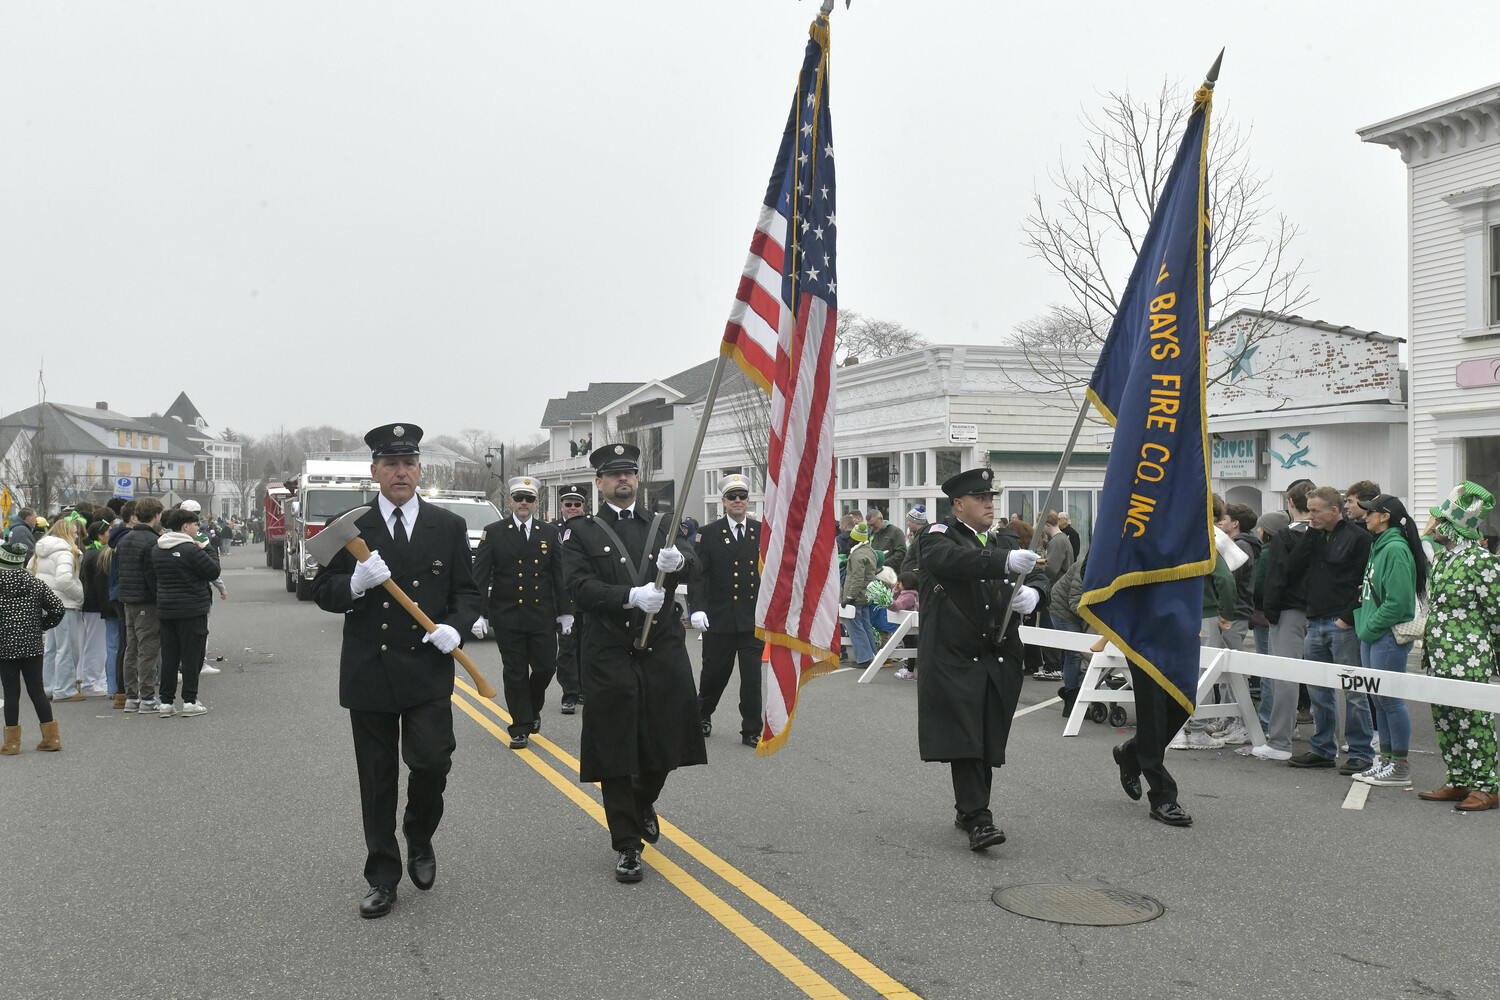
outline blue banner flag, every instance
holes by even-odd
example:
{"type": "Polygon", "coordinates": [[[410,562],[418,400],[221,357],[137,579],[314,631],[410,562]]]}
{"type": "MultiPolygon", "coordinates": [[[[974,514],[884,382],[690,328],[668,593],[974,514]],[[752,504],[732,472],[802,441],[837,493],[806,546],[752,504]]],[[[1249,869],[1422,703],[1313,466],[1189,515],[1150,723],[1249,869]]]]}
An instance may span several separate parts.
{"type": "Polygon", "coordinates": [[[1205,574],[1214,566],[1205,402],[1206,372],[1203,348],[1208,326],[1209,224],[1206,171],[1211,89],[1199,89],[1179,148],[1086,394],[1115,430],[1078,613],[1191,713],[1196,697],[1205,574]]]}

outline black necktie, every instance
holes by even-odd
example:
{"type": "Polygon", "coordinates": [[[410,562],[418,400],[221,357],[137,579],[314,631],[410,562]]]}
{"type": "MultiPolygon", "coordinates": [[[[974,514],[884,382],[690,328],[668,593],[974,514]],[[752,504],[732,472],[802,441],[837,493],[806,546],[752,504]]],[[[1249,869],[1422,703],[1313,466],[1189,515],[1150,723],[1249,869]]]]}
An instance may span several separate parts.
{"type": "Polygon", "coordinates": [[[524,543],[528,540],[527,522],[523,522],[519,524],[519,529],[524,543]]]}
{"type": "Polygon", "coordinates": [[[735,529],[735,533],[736,541],[743,541],[743,524],[736,524],[735,529]]]}
{"type": "Polygon", "coordinates": [[[619,520],[623,520],[630,519],[633,513],[629,510],[621,510],[619,513],[619,520]]]}
{"type": "Polygon", "coordinates": [[[398,550],[404,548],[408,540],[408,536],[405,526],[403,512],[400,507],[395,507],[394,512],[395,524],[393,534],[395,546],[398,550]]]}

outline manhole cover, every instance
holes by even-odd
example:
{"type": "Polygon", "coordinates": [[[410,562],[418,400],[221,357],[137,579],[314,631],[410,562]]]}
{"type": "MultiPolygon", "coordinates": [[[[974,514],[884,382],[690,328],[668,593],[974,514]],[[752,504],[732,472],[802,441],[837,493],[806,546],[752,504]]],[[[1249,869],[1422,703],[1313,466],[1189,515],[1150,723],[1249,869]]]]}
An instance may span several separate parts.
{"type": "Polygon", "coordinates": [[[1026,917],[1060,923],[1093,926],[1114,926],[1149,921],[1164,913],[1163,904],[1151,897],[1117,888],[1076,883],[1032,883],[1000,888],[993,893],[992,898],[995,904],[1009,911],[1026,917]]]}

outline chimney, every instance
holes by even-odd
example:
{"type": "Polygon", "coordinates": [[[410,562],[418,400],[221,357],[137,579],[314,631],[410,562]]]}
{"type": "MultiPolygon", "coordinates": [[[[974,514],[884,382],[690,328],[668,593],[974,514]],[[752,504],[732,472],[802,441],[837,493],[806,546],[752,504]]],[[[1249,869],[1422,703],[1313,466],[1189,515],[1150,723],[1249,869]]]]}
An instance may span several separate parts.
{"type": "Polygon", "coordinates": [[[330,438],[329,447],[331,452],[339,452],[343,451],[343,442],[341,438],[330,438]]]}
{"type": "Polygon", "coordinates": [[[109,405],[107,401],[96,401],[95,405],[96,409],[108,411],[109,409],[109,405]]]}

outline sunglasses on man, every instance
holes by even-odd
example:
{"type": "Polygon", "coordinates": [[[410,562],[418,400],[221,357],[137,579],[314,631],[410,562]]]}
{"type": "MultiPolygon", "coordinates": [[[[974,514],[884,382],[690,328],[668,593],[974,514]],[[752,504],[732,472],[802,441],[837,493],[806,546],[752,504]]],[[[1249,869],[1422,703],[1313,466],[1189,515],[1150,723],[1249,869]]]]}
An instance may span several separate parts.
{"type": "Polygon", "coordinates": [[[724,495],[726,500],[748,500],[748,493],[744,492],[729,492],[724,495]]]}
{"type": "Polygon", "coordinates": [[[579,509],[585,505],[580,501],[567,500],[562,502],[561,506],[568,508],[578,507],[579,509]]]}
{"type": "Polygon", "coordinates": [[[513,494],[509,497],[513,503],[531,503],[536,502],[536,496],[529,494],[513,494]]]}

